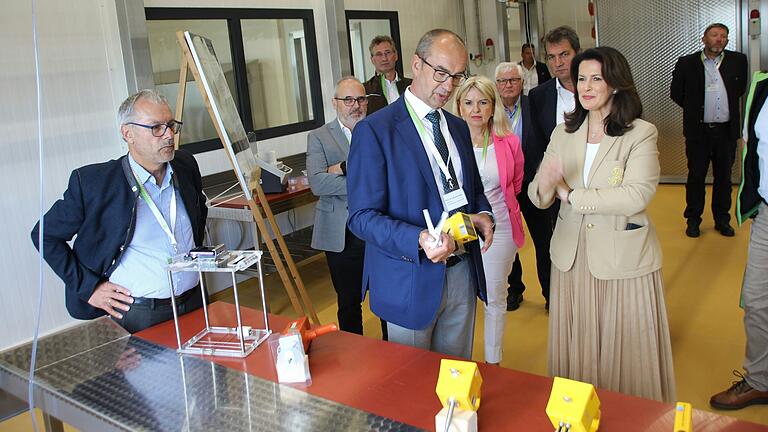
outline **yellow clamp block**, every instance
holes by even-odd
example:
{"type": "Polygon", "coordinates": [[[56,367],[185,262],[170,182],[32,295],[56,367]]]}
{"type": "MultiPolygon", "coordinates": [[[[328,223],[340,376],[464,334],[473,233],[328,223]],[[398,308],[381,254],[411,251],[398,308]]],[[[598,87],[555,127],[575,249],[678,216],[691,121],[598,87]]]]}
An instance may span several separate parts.
{"type": "Polygon", "coordinates": [[[600,402],[593,385],[555,376],[549,400],[546,408],[546,412],[552,424],[556,430],[563,427],[570,432],[594,432],[598,430],[600,419],[600,402]]]}
{"type": "Polygon", "coordinates": [[[464,244],[478,239],[476,231],[469,215],[459,212],[458,212],[447,219],[443,227],[443,231],[450,235],[459,243],[464,244]]]}
{"type": "Polygon", "coordinates": [[[690,403],[681,402],[677,402],[675,406],[674,432],[692,432],[692,407],[690,403]]]}
{"type": "Polygon", "coordinates": [[[444,408],[447,408],[451,399],[455,399],[457,402],[456,408],[462,410],[467,410],[478,411],[480,404],[480,394],[482,382],[482,378],[476,363],[467,361],[463,361],[442,359],[441,362],[436,392],[444,408]]]}

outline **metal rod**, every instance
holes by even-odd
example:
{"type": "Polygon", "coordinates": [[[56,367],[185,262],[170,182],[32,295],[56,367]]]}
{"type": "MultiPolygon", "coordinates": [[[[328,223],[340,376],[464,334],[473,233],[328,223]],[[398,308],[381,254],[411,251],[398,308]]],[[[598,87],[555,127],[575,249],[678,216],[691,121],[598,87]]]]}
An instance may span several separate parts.
{"type": "Polygon", "coordinates": [[[176,302],[175,300],[173,279],[172,275],[172,271],[169,269],[167,273],[168,275],[170,290],[170,296],[174,320],[174,324],[176,332],[176,337],[179,350],[182,350],[181,336],[180,335],[179,321],[176,302]]]}
{"type": "Polygon", "coordinates": [[[245,348],[242,322],[237,287],[235,272],[233,271],[231,274],[233,285],[233,290],[236,309],[237,323],[237,330],[238,336],[240,341],[241,353],[245,353],[245,348]]]}
{"type": "Polygon", "coordinates": [[[449,400],[449,406],[445,424],[444,432],[449,432],[450,426],[452,421],[452,417],[454,412],[455,407],[457,403],[456,399],[452,396],[449,400]]]}
{"type": "Polygon", "coordinates": [[[264,328],[266,332],[270,332],[270,328],[268,322],[268,315],[266,301],[266,297],[264,285],[263,281],[263,277],[261,261],[261,257],[260,256],[258,262],[257,260],[257,265],[259,282],[260,292],[262,300],[262,306],[264,318],[264,328]]]}
{"type": "Polygon", "coordinates": [[[206,288],[204,282],[204,278],[202,270],[198,270],[200,287],[201,289],[202,305],[203,303],[204,314],[206,329],[207,330],[210,328],[208,311],[207,306],[206,297],[205,292],[206,294],[206,288]]]}

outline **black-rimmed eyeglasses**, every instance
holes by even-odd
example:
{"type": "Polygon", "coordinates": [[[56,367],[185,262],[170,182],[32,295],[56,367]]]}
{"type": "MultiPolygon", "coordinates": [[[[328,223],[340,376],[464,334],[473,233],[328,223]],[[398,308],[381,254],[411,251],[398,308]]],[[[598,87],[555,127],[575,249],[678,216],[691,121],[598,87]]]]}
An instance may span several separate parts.
{"type": "Polygon", "coordinates": [[[354,106],[355,102],[357,102],[357,104],[361,106],[363,105],[367,105],[368,101],[367,96],[361,96],[356,98],[349,96],[342,98],[334,97],[335,100],[343,101],[344,105],[350,107],[354,106]]]}
{"type": "Polygon", "coordinates": [[[434,71],[433,75],[433,79],[437,82],[441,83],[447,81],[450,77],[452,80],[452,84],[455,86],[459,86],[467,79],[467,75],[464,73],[452,74],[444,70],[436,68],[428,62],[423,58],[419,56],[420,59],[434,71]]]}
{"type": "Polygon", "coordinates": [[[518,84],[523,80],[520,78],[508,78],[506,79],[496,79],[496,83],[500,85],[504,86],[512,84],[518,84]]]}
{"type": "Polygon", "coordinates": [[[180,131],[183,124],[181,121],[172,120],[167,123],[161,123],[153,125],[149,125],[132,122],[127,122],[126,124],[142,127],[151,130],[152,135],[156,137],[160,137],[164,136],[167,130],[170,128],[173,134],[178,134],[180,131]]]}

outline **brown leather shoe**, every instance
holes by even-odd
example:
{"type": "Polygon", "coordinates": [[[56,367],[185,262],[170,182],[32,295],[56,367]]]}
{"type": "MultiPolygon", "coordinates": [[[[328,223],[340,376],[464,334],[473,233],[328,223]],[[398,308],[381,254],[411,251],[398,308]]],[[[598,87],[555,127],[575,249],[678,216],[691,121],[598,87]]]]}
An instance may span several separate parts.
{"type": "Polygon", "coordinates": [[[751,405],[762,404],[768,404],[768,391],[760,391],[753,388],[747,383],[745,377],[739,372],[735,370],[733,372],[740,380],[734,382],[730,388],[711,397],[710,404],[713,408],[724,410],[737,410],[751,405]]]}

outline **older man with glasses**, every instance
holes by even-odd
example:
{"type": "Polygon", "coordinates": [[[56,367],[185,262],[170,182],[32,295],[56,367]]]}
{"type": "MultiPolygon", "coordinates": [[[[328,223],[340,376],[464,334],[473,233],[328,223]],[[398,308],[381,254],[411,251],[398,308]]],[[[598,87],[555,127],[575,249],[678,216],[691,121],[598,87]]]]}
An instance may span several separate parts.
{"type": "Polygon", "coordinates": [[[347,188],[346,163],[349,153],[352,132],[358,122],[366,117],[366,111],[368,104],[364,87],[357,78],[348,75],[337,82],[332,104],[337,114],[337,118],[309,133],[307,141],[307,171],[312,192],[319,198],[315,210],[315,219],[311,247],[325,252],[333,286],[337,294],[338,311],[337,316],[341,330],[363,335],[362,312],[361,308],[363,263],[365,243],[347,229],[347,188]]]}
{"type": "MultiPolygon", "coordinates": [[[[91,319],[107,314],[130,332],[136,332],[173,317],[170,294],[171,288],[165,267],[169,259],[202,244],[207,213],[200,172],[194,157],[190,153],[174,148],[174,135],[180,132],[182,123],[175,120],[166,99],[154,90],[143,90],[128,97],[120,106],[118,116],[121,136],[128,146],[128,154],[115,160],[81,167],[73,171],[63,198],[55,202],[43,219],[43,236],[44,258],[54,271],[65,282],[67,310],[76,319],[91,319]],[[73,247],[68,243],[75,237],[73,247]]],[[[178,311],[182,314],[201,307],[203,302],[197,273],[173,273],[173,285],[178,311]]],[[[38,249],[40,227],[39,222],[32,231],[32,239],[38,249]]]]}
{"type": "Polygon", "coordinates": [[[358,123],[353,132],[348,171],[349,211],[349,229],[366,243],[363,289],[369,291],[372,312],[387,321],[390,341],[471,359],[477,296],[485,301],[485,280],[480,246],[476,240],[459,249],[453,238],[444,233],[429,232],[423,211],[436,223],[444,211],[449,213],[462,212],[468,215],[485,241],[483,249],[490,247],[493,239],[493,219],[477,167],[468,128],[465,122],[442,109],[456,88],[466,77],[467,51],[461,38],[449,30],[435,29],[426,33],[419,41],[411,65],[414,76],[412,84],[397,101],[358,123]]]}

